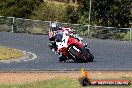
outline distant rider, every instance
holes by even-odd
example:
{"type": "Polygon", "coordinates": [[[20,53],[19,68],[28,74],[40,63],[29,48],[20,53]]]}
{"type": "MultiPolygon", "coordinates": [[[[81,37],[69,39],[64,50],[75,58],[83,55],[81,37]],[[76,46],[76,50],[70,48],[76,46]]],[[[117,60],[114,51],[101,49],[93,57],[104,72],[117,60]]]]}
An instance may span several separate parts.
{"type": "Polygon", "coordinates": [[[59,28],[58,22],[57,21],[53,21],[52,23],[51,21],[49,33],[49,38],[50,42],[49,46],[54,53],[57,49],[55,39],[57,31],[59,28]]]}

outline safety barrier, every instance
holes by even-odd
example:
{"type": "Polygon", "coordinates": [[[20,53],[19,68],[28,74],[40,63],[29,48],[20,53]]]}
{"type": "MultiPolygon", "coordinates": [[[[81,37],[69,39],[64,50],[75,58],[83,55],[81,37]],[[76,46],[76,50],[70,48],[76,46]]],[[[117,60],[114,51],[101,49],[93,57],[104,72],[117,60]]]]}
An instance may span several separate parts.
{"type": "MultiPolygon", "coordinates": [[[[132,28],[123,28],[109,27],[99,26],[87,25],[77,24],[63,23],[59,23],[59,22],[57,23],[61,26],[68,27],[70,27],[75,30],[76,30],[77,33],[81,36],[86,38],[90,38],[105,39],[115,40],[126,41],[130,41],[131,43],[132,39],[132,28]]],[[[51,21],[47,21],[37,20],[27,19],[12,17],[8,17],[0,16],[0,31],[11,32],[17,33],[21,33],[38,34],[48,34],[48,31],[50,27],[51,21]]]]}

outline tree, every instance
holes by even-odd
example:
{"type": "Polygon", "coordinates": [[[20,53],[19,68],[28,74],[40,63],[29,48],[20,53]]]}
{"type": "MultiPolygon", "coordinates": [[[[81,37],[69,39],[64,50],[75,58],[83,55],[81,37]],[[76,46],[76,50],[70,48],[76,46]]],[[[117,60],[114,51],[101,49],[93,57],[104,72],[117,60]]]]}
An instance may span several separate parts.
{"type": "MultiPolygon", "coordinates": [[[[92,19],[91,23],[93,24],[105,26],[109,26],[122,27],[129,27],[129,23],[132,19],[132,17],[130,11],[130,10],[132,3],[130,0],[92,0],[92,6],[91,21],[92,19]]],[[[80,7],[78,8],[78,12],[80,15],[79,14],[80,18],[80,20],[83,16],[85,20],[83,21],[86,22],[88,23],[87,19],[88,21],[89,5],[89,1],[91,0],[84,0],[84,1],[80,7]]]]}
{"type": "Polygon", "coordinates": [[[93,11],[92,12],[92,20],[96,22],[96,24],[101,25],[108,26],[123,27],[129,27],[129,22],[131,19],[130,14],[131,16],[130,9],[130,5],[131,7],[130,3],[131,5],[130,1],[124,0],[106,0],[108,1],[102,0],[96,0],[96,1],[94,0],[93,3],[93,8],[92,6],[93,11]]]}
{"type": "Polygon", "coordinates": [[[4,1],[0,1],[0,15],[7,16],[11,16],[23,18],[28,18],[32,12],[40,3],[41,2],[43,1],[41,0],[42,1],[38,0],[2,0],[4,1]]]}

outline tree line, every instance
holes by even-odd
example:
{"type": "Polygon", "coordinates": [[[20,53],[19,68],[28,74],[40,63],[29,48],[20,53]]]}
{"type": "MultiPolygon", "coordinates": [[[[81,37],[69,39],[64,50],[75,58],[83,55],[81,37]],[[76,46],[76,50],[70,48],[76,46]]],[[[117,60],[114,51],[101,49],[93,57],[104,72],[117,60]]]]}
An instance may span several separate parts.
{"type": "Polygon", "coordinates": [[[107,26],[122,27],[128,27],[131,25],[129,24],[132,20],[132,1],[130,0],[91,0],[91,21],[89,22],[88,18],[89,14],[88,15],[89,11],[90,5],[89,6],[90,0],[84,0],[84,2],[79,6],[77,11],[76,12],[77,19],[74,21],[77,23],[92,23],[90,24],[97,25],[107,26]]]}
{"type": "MultiPolygon", "coordinates": [[[[89,9],[90,0],[77,0],[78,2],[76,6],[67,3],[65,4],[53,4],[55,3],[50,4],[46,2],[43,0],[0,0],[0,15],[5,16],[12,16],[22,18],[38,19],[45,20],[52,20],[59,19],[59,21],[64,22],[76,23],[83,24],[88,24],[104,26],[124,27],[129,27],[131,22],[132,22],[132,0],[91,0],[91,19],[89,23],[89,9]]],[[[71,0],[67,0],[68,2],[71,0]]]]}

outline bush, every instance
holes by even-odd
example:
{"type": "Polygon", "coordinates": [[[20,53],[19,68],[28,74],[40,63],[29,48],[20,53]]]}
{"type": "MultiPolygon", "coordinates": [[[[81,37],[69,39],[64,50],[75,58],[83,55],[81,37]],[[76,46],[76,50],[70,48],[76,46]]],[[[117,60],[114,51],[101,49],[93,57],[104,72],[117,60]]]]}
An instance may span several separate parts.
{"type": "MultiPolygon", "coordinates": [[[[127,34],[125,34],[123,40],[128,40],[129,42],[130,38],[130,32],[127,32],[127,34]]],[[[131,32],[131,34],[132,34],[132,33],[131,32]]]]}
{"type": "Polygon", "coordinates": [[[39,5],[41,1],[39,0],[4,0],[6,1],[2,0],[4,1],[0,1],[0,15],[5,16],[11,16],[21,18],[28,18],[34,9],[36,9],[38,5],[39,5]]]}
{"type": "Polygon", "coordinates": [[[31,18],[35,19],[46,20],[56,20],[56,19],[60,21],[62,21],[63,16],[64,17],[66,9],[66,5],[62,4],[52,3],[48,2],[44,2],[40,4],[38,8],[37,10],[36,8],[35,12],[34,10],[31,16],[31,18]]]}

